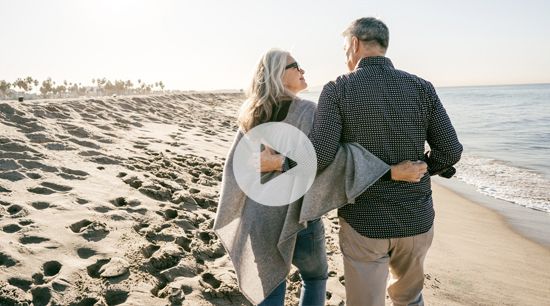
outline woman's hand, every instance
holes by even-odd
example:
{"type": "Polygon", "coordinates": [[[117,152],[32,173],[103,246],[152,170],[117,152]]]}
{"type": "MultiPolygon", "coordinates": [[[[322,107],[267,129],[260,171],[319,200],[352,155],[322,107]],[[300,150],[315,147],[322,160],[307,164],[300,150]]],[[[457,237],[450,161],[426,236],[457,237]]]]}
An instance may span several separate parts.
{"type": "Polygon", "coordinates": [[[424,176],[427,172],[427,164],[422,161],[404,161],[391,167],[391,176],[392,180],[400,181],[413,182],[419,182],[424,176]]]}
{"type": "Polygon", "coordinates": [[[280,154],[276,154],[274,150],[267,146],[265,148],[260,154],[259,167],[259,172],[263,172],[282,171],[282,166],[284,161],[284,157],[280,154]]]}

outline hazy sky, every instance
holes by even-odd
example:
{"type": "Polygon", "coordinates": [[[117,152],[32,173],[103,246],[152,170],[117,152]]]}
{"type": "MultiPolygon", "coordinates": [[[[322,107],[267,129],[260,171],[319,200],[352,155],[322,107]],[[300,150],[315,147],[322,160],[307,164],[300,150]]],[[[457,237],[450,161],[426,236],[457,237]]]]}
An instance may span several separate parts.
{"type": "Polygon", "coordinates": [[[321,85],[345,72],[342,31],[353,19],[366,16],[376,16],[385,21],[390,30],[390,44],[388,54],[396,67],[426,78],[438,86],[529,83],[550,83],[550,1],[519,0],[515,1],[299,1],[275,0],[271,1],[249,0],[216,1],[122,0],[0,0],[0,79],[12,80],[29,75],[42,80],[47,77],[90,84],[92,78],[143,80],[149,82],[163,80],[169,89],[197,89],[243,88],[248,86],[252,70],[260,55],[271,47],[288,48],[306,71],[306,79],[311,86],[321,85]]]}

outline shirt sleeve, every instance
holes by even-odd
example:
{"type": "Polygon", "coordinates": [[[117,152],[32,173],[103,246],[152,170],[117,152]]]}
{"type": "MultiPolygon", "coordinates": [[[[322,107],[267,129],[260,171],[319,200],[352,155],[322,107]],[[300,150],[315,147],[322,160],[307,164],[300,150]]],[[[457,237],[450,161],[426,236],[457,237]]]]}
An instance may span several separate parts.
{"type": "Polygon", "coordinates": [[[431,175],[437,174],[444,172],[455,164],[460,160],[463,148],[459,141],[455,130],[446,111],[441,102],[432,84],[428,83],[427,90],[427,97],[431,106],[428,120],[427,137],[427,141],[430,147],[430,152],[427,157],[428,170],[431,175]]]}
{"type": "Polygon", "coordinates": [[[342,117],[338,106],[339,98],[335,82],[330,82],[324,86],[320,96],[314,119],[313,126],[309,135],[309,138],[313,145],[317,156],[317,165],[318,171],[325,169],[335,158],[340,142],[342,130],[342,117]]]}

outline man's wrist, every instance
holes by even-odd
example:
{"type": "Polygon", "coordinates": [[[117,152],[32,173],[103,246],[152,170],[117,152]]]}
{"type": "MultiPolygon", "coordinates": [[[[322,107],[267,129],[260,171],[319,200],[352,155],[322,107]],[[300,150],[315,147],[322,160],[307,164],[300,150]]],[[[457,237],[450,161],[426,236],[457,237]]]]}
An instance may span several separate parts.
{"type": "Polygon", "coordinates": [[[390,169],[382,176],[382,180],[391,181],[392,179],[392,167],[390,167],[390,169]]]}

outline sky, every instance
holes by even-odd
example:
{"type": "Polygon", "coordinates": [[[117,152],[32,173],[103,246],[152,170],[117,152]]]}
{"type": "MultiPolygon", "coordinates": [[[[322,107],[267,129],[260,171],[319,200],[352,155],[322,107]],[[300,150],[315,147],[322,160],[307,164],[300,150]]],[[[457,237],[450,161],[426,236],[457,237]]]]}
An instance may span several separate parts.
{"type": "Polygon", "coordinates": [[[261,55],[273,47],[289,50],[306,72],[306,79],[311,88],[320,86],[346,72],[342,32],[352,21],[360,17],[373,16],[382,19],[390,29],[390,42],[387,54],[396,67],[431,81],[436,86],[455,86],[542,83],[550,83],[550,1],[521,0],[513,1],[429,1],[279,0],[186,1],[164,0],[0,0],[0,80],[12,81],[19,77],[31,76],[40,80],[50,77],[58,81],[66,80],[90,85],[92,78],[143,80],[150,83],[162,80],[168,89],[191,90],[234,89],[246,88],[250,82],[253,69],[261,55]]]}

